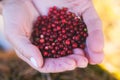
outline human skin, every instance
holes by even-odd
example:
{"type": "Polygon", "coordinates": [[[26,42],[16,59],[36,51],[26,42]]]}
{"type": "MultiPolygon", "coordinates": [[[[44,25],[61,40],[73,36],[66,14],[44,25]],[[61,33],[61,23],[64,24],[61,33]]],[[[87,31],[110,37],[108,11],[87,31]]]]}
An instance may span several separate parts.
{"type": "Polygon", "coordinates": [[[83,68],[87,66],[89,64],[87,63],[94,64],[98,64],[102,62],[104,56],[103,54],[103,50],[104,42],[102,30],[102,25],[98,15],[97,14],[94,8],[91,0],[48,0],[6,0],[3,5],[3,15],[5,23],[5,33],[7,38],[12,45],[15,50],[17,55],[23,60],[27,63],[32,67],[37,70],[41,72],[48,73],[53,73],[66,71],[75,69],[77,67],[83,68]],[[87,26],[89,35],[86,42],[86,49],[84,50],[82,50],[78,48],[73,50],[73,52],[74,54],[67,56],[59,58],[51,58],[43,59],[41,53],[37,47],[32,44],[31,43],[29,39],[31,35],[33,22],[34,22],[39,15],[47,15],[48,9],[52,6],[56,6],[60,8],[62,7],[66,7],[71,11],[75,13],[79,16],[83,16],[83,18],[87,26]]]}

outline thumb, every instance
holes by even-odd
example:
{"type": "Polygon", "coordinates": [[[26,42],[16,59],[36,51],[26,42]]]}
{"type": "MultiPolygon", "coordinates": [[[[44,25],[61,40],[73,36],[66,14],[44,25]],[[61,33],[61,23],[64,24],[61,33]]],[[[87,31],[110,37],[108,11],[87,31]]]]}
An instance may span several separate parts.
{"type": "Polygon", "coordinates": [[[18,57],[19,57],[30,65],[35,68],[42,67],[43,63],[43,58],[39,50],[36,46],[32,45],[28,38],[23,36],[17,35],[11,35],[13,36],[8,36],[10,37],[7,36],[10,42],[11,42],[14,48],[16,49],[18,57]]]}
{"type": "Polygon", "coordinates": [[[33,67],[35,68],[37,67],[41,67],[43,64],[43,59],[41,54],[38,48],[31,44],[30,39],[29,41],[29,37],[28,34],[29,36],[30,32],[32,32],[27,30],[31,29],[31,25],[28,24],[34,23],[32,21],[34,20],[31,18],[36,16],[34,15],[30,15],[32,14],[31,11],[34,12],[34,9],[30,3],[29,0],[10,0],[10,3],[9,3],[5,5],[4,6],[3,13],[5,25],[5,31],[6,37],[7,37],[9,41],[16,50],[17,51],[17,55],[23,60],[29,64],[33,67]],[[33,9],[30,11],[28,10],[30,9],[28,8],[33,9]],[[29,6],[29,8],[27,7],[29,6]],[[25,2],[26,1],[28,2],[25,2]]]}

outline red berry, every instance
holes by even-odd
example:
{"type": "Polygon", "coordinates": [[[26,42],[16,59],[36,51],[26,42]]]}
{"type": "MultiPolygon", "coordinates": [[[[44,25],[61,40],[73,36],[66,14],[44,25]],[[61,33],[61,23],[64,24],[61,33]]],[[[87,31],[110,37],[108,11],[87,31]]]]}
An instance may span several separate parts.
{"type": "Polygon", "coordinates": [[[72,46],[73,48],[77,48],[78,47],[77,43],[73,43],[72,46]]]}
{"type": "Polygon", "coordinates": [[[62,33],[65,33],[67,31],[63,29],[62,28],[62,33]]]}
{"type": "Polygon", "coordinates": [[[65,46],[62,44],[60,44],[59,47],[62,48],[65,46]]]}
{"type": "Polygon", "coordinates": [[[61,14],[64,15],[66,13],[63,11],[61,11],[61,14]]]}
{"type": "Polygon", "coordinates": [[[65,40],[67,37],[67,35],[63,34],[62,38],[63,37],[65,40]]]}
{"type": "Polygon", "coordinates": [[[54,50],[52,50],[51,53],[54,54],[57,52],[54,50]]]}
{"type": "Polygon", "coordinates": [[[51,7],[48,12],[48,15],[44,16],[39,16],[35,22],[34,23],[33,31],[31,35],[31,39],[30,39],[32,43],[38,47],[42,54],[44,58],[56,58],[73,54],[72,50],[75,48],[79,48],[84,49],[85,47],[85,42],[88,35],[87,30],[87,28],[82,18],[81,20],[79,16],[76,16],[76,14],[69,11],[68,12],[68,8],[64,7],[61,9],[60,9],[55,6],[53,7],[51,7]]]}
{"type": "Polygon", "coordinates": [[[50,48],[47,46],[45,46],[45,50],[48,50],[50,48]]]}
{"type": "Polygon", "coordinates": [[[72,51],[70,50],[67,51],[68,54],[72,54],[72,51]]]}
{"type": "Polygon", "coordinates": [[[44,54],[44,56],[48,56],[48,52],[45,51],[44,54]]]}
{"type": "Polygon", "coordinates": [[[53,38],[49,38],[49,42],[50,40],[51,42],[55,40],[53,38]]]}
{"type": "Polygon", "coordinates": [[[49,48],[49,49],[53,50],[54,47],[50,45],[49,48]]]}
{"type": "Polygon", "coordinates": [[[43,39],[44,38],[40,39],[40,43],[44,43],[46,41],[43,39]]]}
{"type": "Polygon", "coordinates": [[[44,34],[43,36],[41,33],[40,38],[44,38],[44,34]]]}
{"type": "Polygon", "coordinates": [[[60,22],[56,21],[55,20],[55,24],[58,24],[60,22]]]}
{"type": "Polygon", "coordinates": [[[80,48],[84,49],[85,45],[83,43],[82,45],[81,43],[80,48]]]}
{"type": "Polygon", "coordinates": [[[73,40],[79,40],[79,35],[77,36],[73,36],[73,40]]]}
{"type": "Polygon", "coordinates": [[[56,51],[59,50],[59,47],[55,46],[55,49],[56,51]]]}
{"type": "Polygon", "coordinates": [[[64,7],[63,10],[64,11],[66,12],[68,9],[69,8],[64,7]]]}
{"type": "Polygon", "coordinates": [[[52,27],[55,27],[55,24],[52,24],[52,27]]]}
{"type": "Polygon", "coordinates": [[[41,19],[40,15],[37,19],[39,22],[41,19]]]}
{"type": "Polygon", "coordinates": [[[41,21],[41,24],[44,25],[45,23],[45,21],[41,21]]]}
{"type": "Polygon", "coordinates": [[[62,23],[66,23],[66,20],[64,19],[63,18],[62,23]]]}
{"type": "Polygon", "coordinates": [[[65,55],[65,51],[61,51],[60,53],[61,55],[65,55]]]}
{"type": "Polygon", "coordinates": [[[66,40],[65,43],[66,45],[70,45],[70,40],[66,40]]]}
{"type": "Polygon", "coordinates": [[[61,28],[60,26],[57,26],[57,29],[58,31],[62,29],[61,28]]]}
{"type": "Polygon", "coordinates": [[[67,51],[69,49],[66,47],[64,47],[64,50],[67,51]]]}
{"type": "Polygon", "coordinates": [[[52,43],[52,46],[55,46],[55,43],[52,43]]]}
{"type": "Polygon", "coordinates": [[[57,30],[58,29],[54,28],[53,31],[56,32],[57,30]]]}
{"type": "Polygon", "coordinates": [[[58,41],[62,41],[62,37],[58,37],[57,39],[58,41]]]}

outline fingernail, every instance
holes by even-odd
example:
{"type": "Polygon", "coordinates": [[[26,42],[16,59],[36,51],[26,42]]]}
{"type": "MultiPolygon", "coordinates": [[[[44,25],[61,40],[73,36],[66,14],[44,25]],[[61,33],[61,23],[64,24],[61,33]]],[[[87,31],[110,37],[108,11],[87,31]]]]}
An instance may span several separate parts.
{"type": "Polygon", "coordinates": [[[87,58],[82,58],[81,63],[80,62],[79,67],[84,68],[86,68],[88,64],[88,62],[87,58]]]}
{"type": "Polygon", "coordinates": [[[38,67],[36,60],[32,57],[31,56],[30,60],[35,67],[38,67]]]}

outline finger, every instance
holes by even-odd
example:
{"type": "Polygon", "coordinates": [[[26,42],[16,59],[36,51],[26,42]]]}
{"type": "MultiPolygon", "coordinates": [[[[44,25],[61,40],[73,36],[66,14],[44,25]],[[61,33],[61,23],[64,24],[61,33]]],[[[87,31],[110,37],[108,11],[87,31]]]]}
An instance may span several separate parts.
{"type": "Polygon", "coordinates": [[[45,63],[43,67],[36,68],[34,65],[33,67],[33,65],[30,61],[30,60],[24,57],[20,52],[16,50],[18,57],[19,57],[24,61],[26,62],[35,69],[43,73],[52,73],[61,72],[69,70],[71,70],[75,69],[76,65],[75,67],[75,63],[73,59],[64,58],[58,59],[52,59],[54,58],[50,59],[50,58],[45,60],[45,63]]]}
{"type": "Polygon", "coordinates": [[[97,54],[97,52],[93,52],[90,50],[88,49],[90,48],[86,48],[87,50],[86,51],[86,55],[88,59],[89,63],[93,65],[102,63],[103,59],[104,61],[104,55],[102,50],[102,52],[98,52],[97,54]]]}
{"type": "Polygon", "coordinates": [[[96,30],[90,33],[89,34],[86,41],[87,47],[94,52],[102,52],[103,50],[104,45],[104,41],[103,34],[101,30],[96,30]]]}
{"type": "Polygon", "coordinates": [[[43,67],[39,69],[40,72],[49,73],[53,73],[67,71],[72,70],[76,68],[76,64],[74,60],[69,58],[63,57],[61,58],[51,58],[45,59],[45,63],[43,67]]]}
{"type": "Polygon", "coordinates": [[[91,48],[89,49],[95,52],[101,52],[103,50],[104,42],[103,34],[102,29],[102,24],[100,19],[95,10],[93,6],[91,6],[87,9],[86,9],[82,16],[83,16],[84,21],[86,24],[88,29],[88,33],[89,35],[87,39],[87,44],[88,48],[91,48]]]}
{"type": "Polygon", "coordinates": [[[84,54],[84,52],[80,49],[78,48],[73,50],[74,54],[67,56],[70,58],[74,59],[76,61],[77,67],[83,68],[87,67],[88,63],[88,61],[84,54]]]}
{"type": "Polygon", "coordinates": [[[23,55],[25,59],[24,59],[27,63],[28,61],[27,60],[31,61],[32,64],[36,67],[42,67],[43,63],[43,58],[39,50],[36,46],[32,45],[28,38],[24,36],[17,35],[13,35],[9,37],[9,39],[14,47],[21,53],[23,53],[20,55],[23,55]]]}
{"type": "Polygon", "coordinates": [[[101,20],[100,20],[98,15],[95,10],[92,3],[91,2],[91,6],[85,10],[82,16],[83,16],[84,21],[86,24],[88,29],[88,33],[89,35],[87,39],[86,43],[88,50],[87,48],[88,52],[87,50],[89,56],[89,60],[91,60],[88,62],[96,64],[101,62],[103,59],[103,53],[104,41],[102,29],[102,25],[101,20]],[[97,58],[99,59],[96,59],[97,58]]]}
{"type": "Polygon", "coordinates": [[[19,50],[14,49],[18,57],[24,61],[28,64],[33,68],[37,70],[38,68],[33,65],[29,59],[22,55],[23,54],[18,51],[19,50]]]}
{"type": "Polygon", "coordinates": [[[48,5],[48,3],[51,3],[51,1],[50,0],[47,0],[47,2],[46,2],[46,0],[41,0],[40,2],[39,0],[33,0],[33,3],[40,14],[42,14],[42,15],[47,15],[48,12],[48,9],[50,5],[48,5]],[[46,4],[47,3],[47,4],[46,4]]]}

